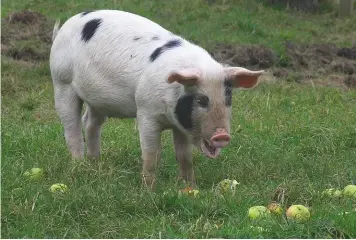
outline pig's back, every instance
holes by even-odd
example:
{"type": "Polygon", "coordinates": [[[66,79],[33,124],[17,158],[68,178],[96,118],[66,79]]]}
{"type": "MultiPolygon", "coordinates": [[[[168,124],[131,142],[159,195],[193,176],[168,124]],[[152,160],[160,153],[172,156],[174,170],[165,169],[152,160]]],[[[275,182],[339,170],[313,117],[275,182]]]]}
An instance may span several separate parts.
{"type": "Polygon", "coordinates": [[[75,58],[73,65],[82,72],[91,73],[93,69],[108,78],[125,78],[137,80],[137,76],[140,76],[147,65],[151,63],[150,56],[155,49],[163,45],[168,41],[178,38],[157,24],[147,19],[137,15],[121,11],[109,10],[102,10],[84,14],[78,14],[67,21],[60,30],[59,35],[66,35],[57,41],[58,36],[55,40],[53,48],[59,47],[65,49],[70,49],[69,54],[75,58]],[[63,39],[67,39],[67,41],[59,41],[63,39]]]}
{"type": "MultiPolygon", "coordinates": [[[[68,81],[83,100],[92,105],[99,105],[98,108],[106,106],[110,103],[110,109],[114,108],[121,109],[125,106],[132,106],[135,99],[135,89],[145,69],[154,62],[160,53],[157,49],[169,42],[173,43],[178,41],[182,45],[185,40],[171,33],[152,21],[137,15],[121,11],[109,10],[101,10],[84,14],[82,13],[74,16],[64,23],[54,41],[51,54],[55,53],[57,57],[51,57],[51,65],[56,66],[66,73],[61,75],[66,76],[64,81],[68,81]]],[[[125,111],[125,115],[130,116],[137,110],[135,105],[133,110],[120,110],[120,112],[125,111]]],[[[176,50],[172,47],[172,51],[176,50]]]]}

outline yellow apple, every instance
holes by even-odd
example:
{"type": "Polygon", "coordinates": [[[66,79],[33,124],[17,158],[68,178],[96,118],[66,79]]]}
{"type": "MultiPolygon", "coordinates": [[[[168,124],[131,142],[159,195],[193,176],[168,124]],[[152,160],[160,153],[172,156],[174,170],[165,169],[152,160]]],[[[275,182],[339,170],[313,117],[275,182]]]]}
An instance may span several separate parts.
{"type": "Polygon", "coordinates": [[[343,194],[344,196],[356,198],[356,185],[347,185],[343,190],[343,194]]]}
{"type": "Polygon", "coordinates": [[[50,188],[49,190],[53,193],[58,193],[58,192],[62,193],[66,192],[68,188],[65,184],[57,183],[58,184],[53,184],[50,188]]]}
{"type": "Polygon", "coordinates": [[[308,208],[302,205],[293,205],[289,207],[286,213],[287,218],[291,220],[293,220],[300,223],[307,221],[310,217],[310,213],[308,208]]]}
{"type": "Polygon", "coordinates": [[[230,191],[234,191],[236,190],[236,186],[240,184],[235,180],[225,179],[223,180],[218,184],[218,188],[221,193],[225,193],[229,191],[230,189],[230,191]]]}
{"type": "Polygon", "coordinates": [[[267,217],[270,213],[268,209],[264,206],[254,206],[248,209],[248,215],[251,220],[255,220],[260,219],[267,217]]]}
{"type": "Polygon", "coordinates": [[[275,202],[270,202],[272,203],[269,203],[267,207],[270,212],[276,215],[281,215],[283,212],[283,208],[280,206],[281,205],[275,202]]]}

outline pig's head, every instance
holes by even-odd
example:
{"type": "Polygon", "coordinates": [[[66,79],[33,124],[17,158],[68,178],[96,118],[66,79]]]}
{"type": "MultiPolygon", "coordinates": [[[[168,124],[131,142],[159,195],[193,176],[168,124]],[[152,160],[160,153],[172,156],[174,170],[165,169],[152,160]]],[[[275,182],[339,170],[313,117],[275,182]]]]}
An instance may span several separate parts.
{"type": "Polygon", "coordinates": [[[175,114],[179,123],[192,137],[195,145],[197,145],[206,156],[210,158],[214,158],[218,157],[221,149],[229,145],[230,141],[230,125],[232,98],[232,92],[234,88],[245,89],[250,89],[255,87],[259,82],[259,78],[264,71],[252,71],[244,68],[236,67],[227,67],[213,73],[209,70],[209,74],[205,73],[199,69],[195,68],[176,71],[172,72],[168,78],[168,83],[177,82],[185,86],[185,93],[179,97],[175,107],[175,114]]]}

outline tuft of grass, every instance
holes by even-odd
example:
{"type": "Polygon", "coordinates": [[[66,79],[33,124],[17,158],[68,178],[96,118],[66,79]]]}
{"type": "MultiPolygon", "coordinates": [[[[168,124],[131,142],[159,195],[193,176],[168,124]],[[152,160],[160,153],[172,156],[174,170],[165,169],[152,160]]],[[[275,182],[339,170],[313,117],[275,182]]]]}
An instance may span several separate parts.
{"type": "MultiPolygon", "coordinates": [[[[104,125],[102,135],[102,157],[96,161],[72,162],[66,148],[62,127],[55,112],[53,102],[53,90],[47,61],[18,61],[2,56],[2,91],[1,212],[1,232],[3,238],[330,238],[356,238],[356,213],[342,214],[352,210],[356,201],[349,199],[329,199],[318,194],[325,189],[333,187],[342,189],[346,185],[356,181],[355,161],[356,157],[356,92],[324,87],[312,87],[296,84],[293,77],[291,83],[262,84],[253,91],[236,92],[233,97],[232,136],[231,146],[223,151],[220,159],[212,160],[204,158],[198,151],[194,151],[194,164],[200,195],[196,198],[178,198],[177,193],[182,185],[175,180],[178,170],[173,151],[170,131],[163,134],[163,160],[160,166],[157,191],[151,194],[141,187],[140,171],[142,163],[137,129],[133,120],[109,119],[104,125]],[[292,204],[303,204],[311,207],[312,217],[306,224],[294,224],[283,217],[272,217],[269,221],[251,222],[247,217],[247,209],[254,205],[267,205],[270,200],[279,200],[285,209],[292,204]],[[224,178],[236,179],[240,184],[235,195],[218,196],[212,190],[224,178]],[[41,181],[33,182],[25,179],[22,174],[31,167],[42,167],[45,175],[41,181]],[[51,194],[48,190],[53,183],[64,183],[70,188],[66,194],[57,196],[51,194]]],[[[284,62],[282,45],[285,40],[304,42],[332,41],[342,45],[349,45],[355,33],[352,20],[340,20],[328,15],[314,15],[281,11],[252,1],[217,1],[210,3],[201,0],[165,1],[71,1],[59,0],[54,4],[48,1],[28,0],[24,2],[7,0],[2,7],[2,16],[19,9],[29,9],[40,12],[54,19],[58,17],[63,20],[79,12],[89,9],[110,8],[126,10],[148,17],[167,28],[199,43],[205,47],[213,46],[216,42],[237,43],[259,43],[277,50],[284,62]]],[[[34,43],[28,43],[36,49],[40,47],[34,43]]]]}

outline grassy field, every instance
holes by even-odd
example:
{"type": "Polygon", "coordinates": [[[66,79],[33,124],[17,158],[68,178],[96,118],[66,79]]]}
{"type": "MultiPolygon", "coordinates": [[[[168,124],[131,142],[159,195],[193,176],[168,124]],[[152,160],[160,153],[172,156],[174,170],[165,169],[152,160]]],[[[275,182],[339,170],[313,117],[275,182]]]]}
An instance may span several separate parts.
{"type": "MultiPolygon", "coordinates": [[[[196,198],[185,197],[179,198],[176,193],[182,186],[176,179],[178,169],[173,152],[170,131],[163,134],[163,160],[160,167],[158,188],[154,194],[141,188],[140,170],[141,164],[138,133],[133,120],[110,119],[104,126],[102,136],[102,158],[97,161],[72,162],[66,148],[62,127],[54,110],[53,93],[47,58],[34,61],[18,60],[2,54],[1,75],[2,79],[1,178],[1,238],[341,238],[356,237],[356,212],[342,214],[353,211],[355,200],[342,198],[332,199],[321,196],[320,192],[329,187],[341,188],[356,181],[356,90],[295,83],[277,79],[277,83],[262,84],[255,90],[235,93],[233,98],[232,145],[224,151],[219,159],[211,160],[204,158],[198,151],[194,151],[194,162],[200,195],[196,198]],[[287,221],[284,217],[276,217],[260,222],[251,222],[247,216],[248,208],[255,205],[266,205],[272,200],[279,200],[285,208],[293,204],[303,204],[311,208],[312,217],[306,224],[299,224],[287,221]],[[235,194],[217,195],[212,191],[223,178],[235,179],[240,183],[235,194]],[[31,167],[42,167],[45,173],[44,178],[38,182],[28,181],[21,175],[31,167]],[[47,189],[54,183],[65,183],[70,188],[66,195],[54,196],[47,189]],[[263,232],[250,226],[261,226],[263,232]]],[[[352,45],[356,35],[355,18],[341,20],[335,17],[333,12],[313,15],[274,9],[254,1],[217,1],[213,5],[199,0],[167,1],[91,1],[54,1],[28,0],[24,1],[3,1],[2,10],[3,27],[7,14],[28,9],[39,12],[48,18],[49,32],[56,17],[64,20],[74,14],[89,9],[108,8],[121,9],[149,17],[169,29],[210,49],[218,42],[226,44],[263,44],[277,53],[276,67],[289,65],[284,47],[284,41],[292,41],[298,44],[328,42],[347,47],[352,45]]],[[[35,38],[25,40],[15,39],[10,47],[36,47],[47,54],[49,46],[35,38]]]]}

